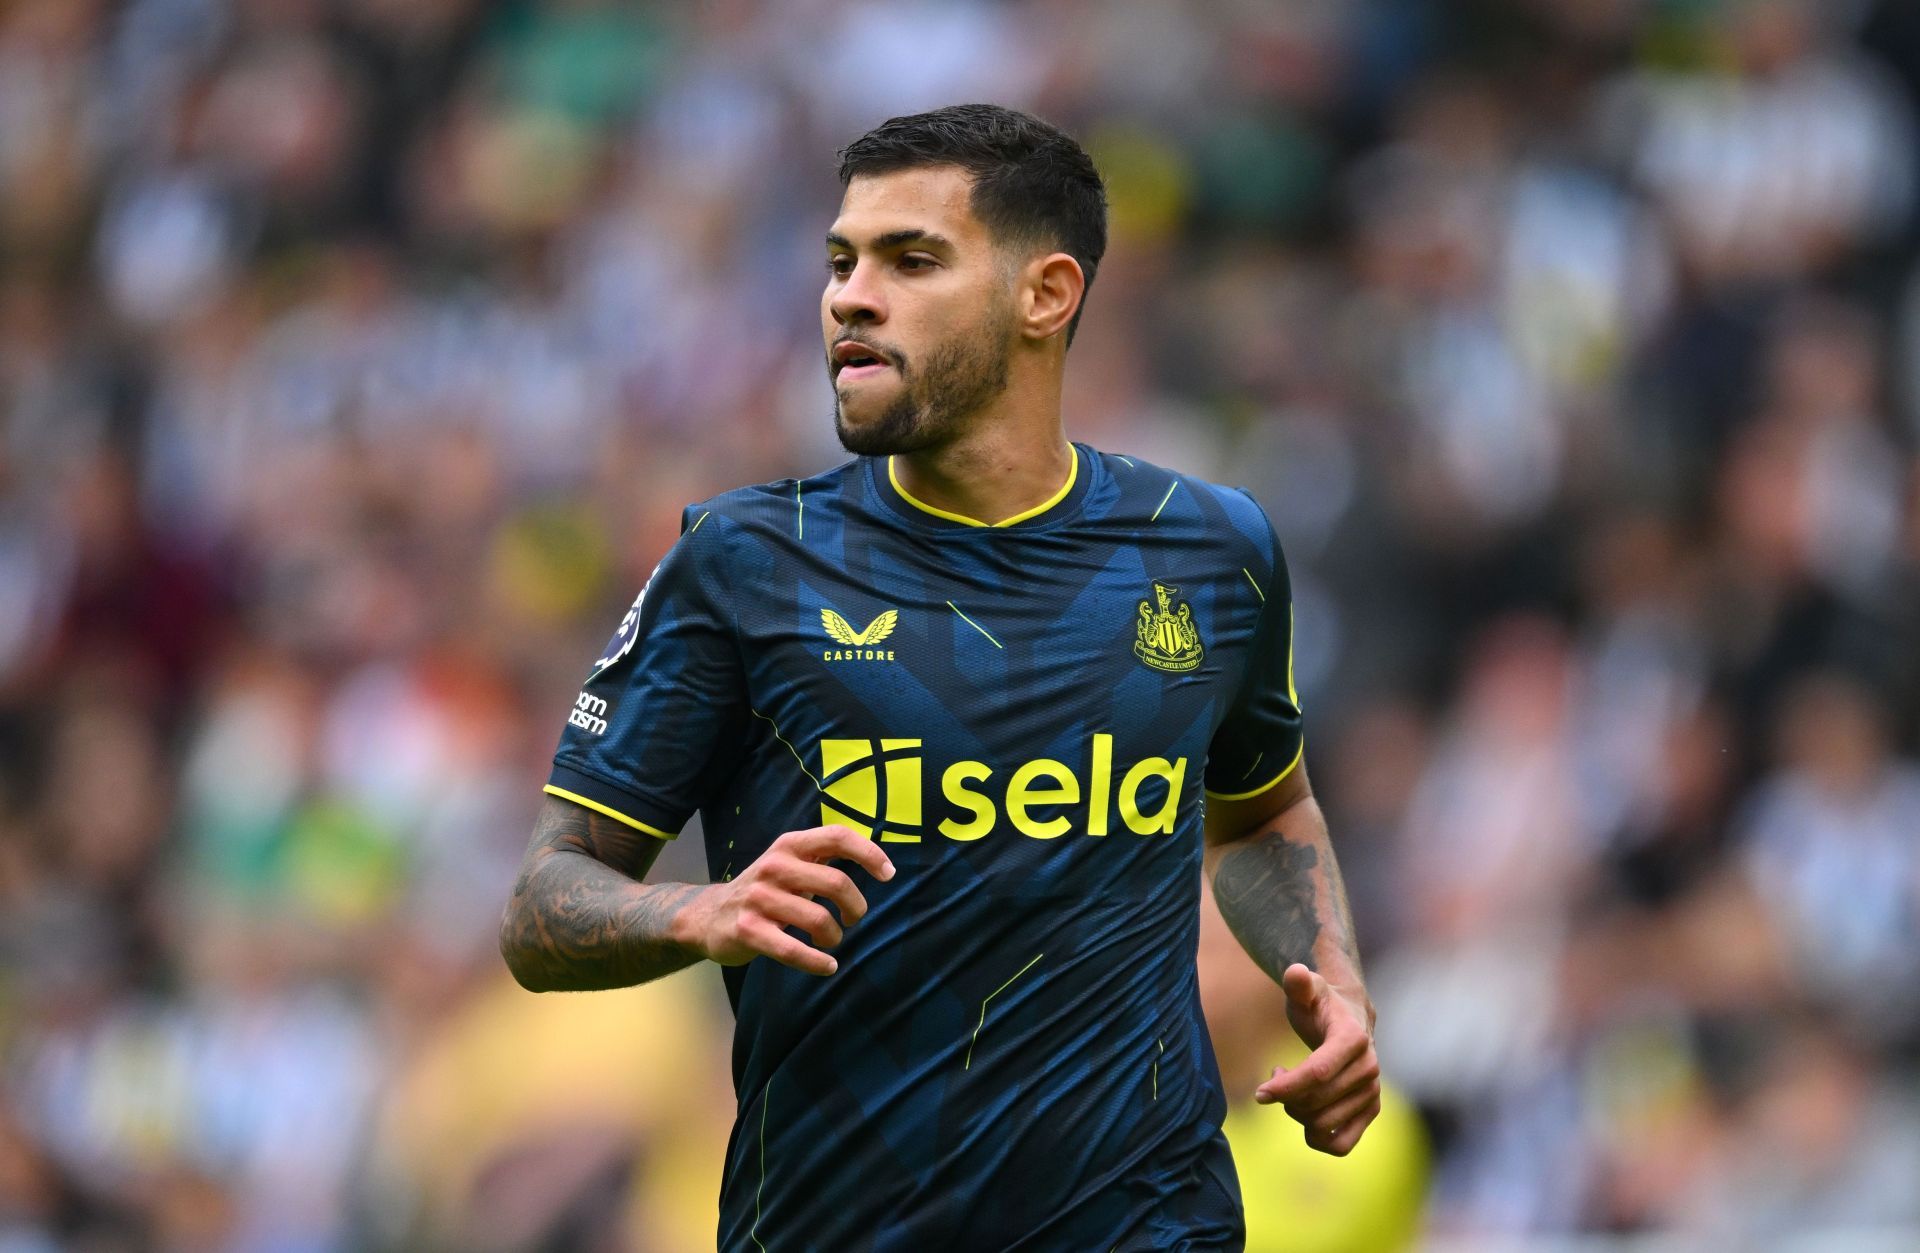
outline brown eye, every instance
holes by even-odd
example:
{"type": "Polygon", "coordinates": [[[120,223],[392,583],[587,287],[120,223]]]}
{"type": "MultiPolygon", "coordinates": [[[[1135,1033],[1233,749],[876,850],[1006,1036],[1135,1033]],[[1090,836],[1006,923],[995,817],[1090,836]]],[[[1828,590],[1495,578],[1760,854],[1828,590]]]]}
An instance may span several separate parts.
{"type": "Polygon", "coordinates": [[[837,276],[845,276],[852,269],[852,259],[844,256],[837,256],[829,259],[826,264],[830,274],[837,276]]]}

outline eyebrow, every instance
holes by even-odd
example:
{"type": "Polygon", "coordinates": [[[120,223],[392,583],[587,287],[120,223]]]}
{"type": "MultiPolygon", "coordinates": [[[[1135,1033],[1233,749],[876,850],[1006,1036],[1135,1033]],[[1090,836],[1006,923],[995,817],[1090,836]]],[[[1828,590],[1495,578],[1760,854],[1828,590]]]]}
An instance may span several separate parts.
{"type": "MultiPolygon", "coordinates": [[[[938,247],[953,248],[951,241],[942,235],[916,228],[906,228],[885,233],[872,239],[872,247],[876,250],[884,250],[915,242],[921,242],[938,247]]],[[[852,241],[835,232],[829,232],[826,236],[826,244],[852,251],[856,250],[852,241]]]]}

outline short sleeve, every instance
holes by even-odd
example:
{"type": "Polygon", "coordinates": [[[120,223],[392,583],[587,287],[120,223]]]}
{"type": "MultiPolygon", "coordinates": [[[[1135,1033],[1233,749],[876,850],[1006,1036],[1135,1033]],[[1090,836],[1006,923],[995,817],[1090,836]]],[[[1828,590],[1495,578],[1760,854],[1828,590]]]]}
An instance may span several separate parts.
{"type": "Polygon", "coordinates": [[[733,774],[746,708],[744,676],[726,597],[724,529],[710,513],[690,509],[683,515],[681,536],[652,574],[591,671],[568,713],[545,792],[576,802],[661,838],[672,838],[733,774]]]}
{"type": "Polygon", "coordinates": [[[1217,800],[1245,800],[1267,791],[1292,774],[1304,753],[1303,721],[1293,680],[1293,608],[1286,565],[1277,539],[1268,527],[1273,559],[1267,587],[1253,580],[1254,593],[1263,599],[1241,684],[1211,742],[1205,778],[1206,795],[1217,800]]]}

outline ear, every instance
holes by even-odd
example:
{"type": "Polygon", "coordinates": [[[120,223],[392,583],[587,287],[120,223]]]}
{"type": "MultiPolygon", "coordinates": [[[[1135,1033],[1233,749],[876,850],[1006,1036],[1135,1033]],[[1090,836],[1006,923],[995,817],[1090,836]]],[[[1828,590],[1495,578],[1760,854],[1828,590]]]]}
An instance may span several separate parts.
{"type": "Polygon", "coordinates": [[[1064,333],[1081,303],[1086,285],[1081,267],[1069,254],[1056,252],[1031,261],[1023,270],[1020,291],[1020,329],[1024,338],[1039,341],[1064,333]]]}

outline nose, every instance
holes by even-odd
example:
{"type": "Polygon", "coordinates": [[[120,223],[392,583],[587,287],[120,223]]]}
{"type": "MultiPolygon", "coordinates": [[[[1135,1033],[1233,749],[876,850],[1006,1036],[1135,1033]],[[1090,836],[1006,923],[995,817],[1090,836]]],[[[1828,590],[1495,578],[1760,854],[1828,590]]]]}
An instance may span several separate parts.
{"type": "Polygon", "coordinates": [[[863,259],[855,263],[854,268],[829,296],[829,310],[835,322],[843,326],[853,323],[877,323],[885,320],[886,309],[878,278],[879,265],[863,259]]]}

